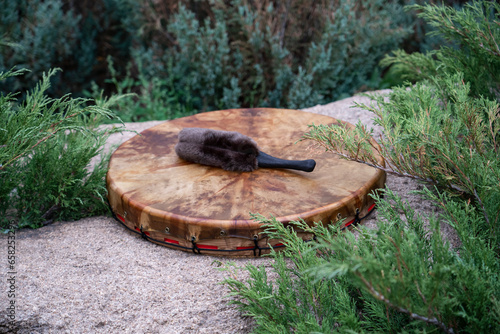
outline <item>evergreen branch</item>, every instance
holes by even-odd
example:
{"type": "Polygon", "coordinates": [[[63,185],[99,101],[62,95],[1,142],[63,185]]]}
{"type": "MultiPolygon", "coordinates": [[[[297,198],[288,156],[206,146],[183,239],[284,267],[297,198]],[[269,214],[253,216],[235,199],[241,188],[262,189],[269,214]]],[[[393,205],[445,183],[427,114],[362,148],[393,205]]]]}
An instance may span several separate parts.
{"type": "Polygon", "coordinates": [[[401,261],[408,272],[410,271],[408,265],[407,265],[402,257],[401,251],[399,247],[394,240],[394,239],[387,235],[386,237],[387,237],[392,244],[393,244],[397,251],[397,255],[398,269],[400,273],[400,275],[401,279],[403,275],[401,267],[401,261]]]}
{"type": "Polygon", "coordinates": [[[56,126],[69,119],[78,115],[82,114],[85,110],[81,110],[83,111],[79,111],[72,113],[74,114],[69,115],[58,121],[50,125],[51,130],[52,129],[56,128],[56,126]]]}
{"type": "MultiPolygon", "coordinates": [[[[393,167],[395,162],[391,160],[390,164],[391,168],[387,168],[381,165],[372,163],[356,157],[346,154],[339,152],[333,152],[333,153],[346,159],[355,162],[364,164],[371,167],[376,168],[390,174],[400,177],[407,177],[416,180],[439,186],[440,184],[434,179],[421,176],[416,173],[416,169],[414,168],[408,169],[414,171],[413,173],[404,172],[402,168],[394,169],[393,167]]],[[[484,217],[488,224],[493,229],[490,222],[487,212],[482,201],[477,192],[476,188],[472,185],[470,189],[474,197],[478,202],[482,209],[484,217]]],[[[441,152],[448,160],[462,175],[469,183],[470,186],[472,183],[471,181],[453,161],[448,156],[441,152]]],[[[460,193],[467,193],[467,191],[461,187],[457,185],[449,183],[447,187],[460,193]]],[[[398,160],[396,166],[402,166],[404,165],[400,158],[405,159],[401,154],[397,156],[398,160]]]]}
{"type": "Polygon", "coordinates": [[[469,187],[468,187],[470,191],[481,207],[485,219],[491,230],[493,231],[493,227],[491,225],[488,215],[486,211],[483,203],[480,197],[477,192],[477,190],[473,183],[470,179],[458,166],[452,159],[442,152],[441,153],[455,168],[455,170],[459,171],[462,176],[464,180],[466,180],[469,185],[469,187]]]}
{"type": "Polygon", "coordinates": [[[395,309],[400,312],[409,315],[413,319],[420,320],[433,325],[437,326],[447,333],[454,334],[453,328],[448,328],[444,323],[439,321],[436,317],[430,318],[414,313],[409,310],[402,307],[398,306],[393,303],[386,297],[381,293],[377,291],[369,281],[358,272],[356,270],[355,274],[363,283],[373,297],[383,302],[388,306],[395,309]]]}
{"type": "MultiPolygon", "coordinates": [[[[491,27],[488,23],[488,31],[490,35],[492,42],[495,44],[496,48],[496,52],[495,52],[497,56],[500,56],[500,50],[499,46],[494,37],[491,30],[491,27]]],[[[496,21],[498,22],[493,22],[496,24],[500,27],[500,22],[496,21]]]]}
{"type": "Polygon", "coordinates": [[[484,205],[480,197],[477,192],[476,188],[474,188],[473,191],[474,196],[480,206],[483,213],[483,215],[487,223],[490,227],[492,233],[495,234],[495,231],[493,227],[490,222],[489,217],[486,210],[484,205]]]}
{"type": "MultiPolygon", "coordinates": [[[[23,156],[28,152],[33,150],[38,146],[52,137],[62,130],[68,129],[68,127],[59,127],[58,126],[65,122],[66,122],[70,119],[85,113],[85,112],[94,108],[90,107],[75,112],[47,126],[50,129],[54,130],[48,134],[29,147],[25,149],[20,153],[9,160],[4,164],[0,166],[0,170],[2,170],[9,165],[23,156]]],[[[74,127],[69,127],[83,131],[87,131],[88,130],[81,125],[74,127]]],[[[109,115],[109,111],[104,109],[97,112],[101,113],[105,115],[109,115]]],[[[40,130],[41,133],[44,130],[40,130]]],[[[6,146],[5,144],[1,146],[6,146]]]]}
{"type": "Polygon", "coordinates": [[[41,214],[41,218],[46,219],[46,220],[41,223],[43,227],[44,226],[48,225],[54,222],[54,218],[51,217],[62,207],[58,204],[53,204],[42,216],[41,214]]]}
{"type": "MultiPolygon", "coordinates": [[[[380,170],[393,175],[400,177],[407,177],[415,180],[424,182],[429,183],[435,185],[439,185],[437,181],[434,179],[424,177],[415,173],[411,173],[405,172],[400,168],[396,169],[393,168],[393,163],[389,164],[392,168],[388,168],[378,164],[372,163],[368,161],[362,159],[356,158],[348,154],[343,153],[336,151],[330,151],[334,154],[344,158],[347,160],[363,164],[380,170]]],[[[466,193],[467,191],[460,187],[454,184],[448,184],[448,187],[458,192],[462,193],[466,193]]],[[[400,160],[398,163],[401,164],[400,160]]]]}
{"type": "MultiPolygon", "coordinates": [[[[426,303],[427,305],[427,301],[425,297],[421,291],[421,290],[417,281],[415,280],[414,282],[416,286],[417,290],[418,293],[425,305],[426,303]]],[[[430,304],[428,307],[429,313],[432,313],[432,308],[431,310],[430,304]]]]}
{"type": "MultiPolygon", "coordinates": [[[[24,150],[23,152],[12,158],[3,165],[0,165],[0,170],[2,170],[7,166],[13,162],[20,158],[28,152],[32,150],[42,143],[49,139],[59,132],[59,131],[63,129],[64,128],[58,128],[44,137],[40,139],[34,144],[30,147],[24,150]]],[[[76,115],[81,113],[82,112],[78,112],[76,113],[71,115],[66,117],[66,118],[50,126],[50,128],[54,128],[55,126],[63,121],[67,118],[73,117],[76,115]]]]}
{"type": "Polygon", "coordinates": [[[57,133],[60,130],[58,129],[53,132],[37,141],[35,144],[28,148],[24,150],[25,151],[12,158],[4,164],[2,165],[0,165],[0,170],[2,170],[10,164],[20,158],[24,155],[29,151],[35,148],[43,142],[47,140],[57,133]]]}
{"type": "Polygon", "coordinates": [[[59,204],[55,204],[49,208],[41,217],[45,219],[50,217],[53,213],[60,209],[60,205],[59,204]]]}

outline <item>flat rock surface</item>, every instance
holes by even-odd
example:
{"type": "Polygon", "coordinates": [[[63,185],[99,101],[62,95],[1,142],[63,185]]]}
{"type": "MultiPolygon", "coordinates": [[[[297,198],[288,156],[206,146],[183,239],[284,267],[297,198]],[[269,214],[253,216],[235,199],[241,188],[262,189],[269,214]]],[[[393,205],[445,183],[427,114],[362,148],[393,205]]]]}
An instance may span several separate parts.
{"type": "MultiPolygon", "coordinates": [[[[202,256],[163,247],[144,240],[136,234],[130,232],[112,218],[100,216],[72,222],[60,222],[35,230],[16,230],[15,298],[16,308],[16,325],[18,333],[249,333],[253,326],[252,320],[241,315],[234,305],[228,305],[228,290],[221,283],[227,274],[219,270],[220,262],[234,261],[239,267],[249,263],[271,267],[271,260],[267,258],[233,259],[202,256]]],[[[355,101],[369,104],[370,100],[362,96],[354,96],[331,104],[313,107],[305,110],[326,115],[355,124],[359,121],[367,125],[372,125],[372,113],[356,108],[351,108],[355,101]]],[[[433,212],[433,206],[408,192],[423,187],[410,179],[389,176],[386,184],[400,194],[420,213],[433,212]]],[[[7,236],[2,235],[0,248],[3,255],[0,274],[1,289],[0,296],[0,332],[7,332],[6,311],[9,302],[7,281],[11,276],[7,264],[7,236]]],[[[113,147],[134,136],[133,131],[122,134],[115,134],[109,139],[108,147],[113,147]]],[[[164,121],[125,124],[128,129],[139,132],[164,121]]],[[[375,211],[364,223],[369,226],[375,226],[378,217],[375,211]]],[[[451,231],[443,230],[453,239],[451,231]]]]}

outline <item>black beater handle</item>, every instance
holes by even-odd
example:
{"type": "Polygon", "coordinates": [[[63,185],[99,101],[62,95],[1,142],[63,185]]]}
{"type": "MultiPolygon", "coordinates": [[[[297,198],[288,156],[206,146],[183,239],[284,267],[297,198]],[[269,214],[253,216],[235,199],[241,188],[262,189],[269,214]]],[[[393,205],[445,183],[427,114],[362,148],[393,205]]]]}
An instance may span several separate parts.
{"type": "Polygon", "coordinates": [[[311,172],[315,169],[316,164],[315,160],[310,159],[306,160],[287,160],[274,157],[263,152],[259,150],[259,155],[257,156],[258,166],[260,168],[281,168],[288,169],[299,170],[307,172],[311,172]]]}

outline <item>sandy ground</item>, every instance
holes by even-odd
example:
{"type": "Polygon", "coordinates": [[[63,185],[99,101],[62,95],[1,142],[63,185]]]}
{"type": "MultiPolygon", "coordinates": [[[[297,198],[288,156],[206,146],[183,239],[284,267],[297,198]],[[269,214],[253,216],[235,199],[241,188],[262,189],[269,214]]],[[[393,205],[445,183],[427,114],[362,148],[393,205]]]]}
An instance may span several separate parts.
{"type": "MultiPolygon", "coordinates": [[[[229,261],[221,258],[197,255],[171,249],[148,242],[127,230],[111,218],[100,216],[73,222],[60,222],[35,230],[20,230],[15,233],[16,248],[15,279],[16,332],[21,333],[249,333],[252,329],[252,320],[241,315],[235,306],[228,305],[227,288],[219,283],[224,279],[226,274],[220,271],[215,260],[229,261]]],[[[372,114],[357,108],[351,108],[354,101],[370,103],[367,97],[355,96],[331,104],[313,107],[306,110],[327,115],[353,123],[361,122],[370,126],[372,114]]],[[[7,262],[7,237],[3,234],[0,247],[2,256],[0,267],[0,332],[8,332],[7,308],[11,299],[8,295],[10,274],[7,262]]],[[[430,204],[411,194],[412,190],[420,189],[421,185],[409,179],[388,176],[387,185],[402,195],[419,212],[433,212],[430,204]]],[[[233,259],[237,265],[243,266],[248,263],[270,267],[270,258],[252,258],[248,259],[233,259]]],[[[139,132],[161,122],[128,123],[126,127],[139,132]]],[[[109,145],[119,144],[135,134],[130,132],[123,134],[115,134],[110,138],[109,145]]],[[[365,221],[365,225],[375,226],[377,217],[376,211],[365,221]]]]}

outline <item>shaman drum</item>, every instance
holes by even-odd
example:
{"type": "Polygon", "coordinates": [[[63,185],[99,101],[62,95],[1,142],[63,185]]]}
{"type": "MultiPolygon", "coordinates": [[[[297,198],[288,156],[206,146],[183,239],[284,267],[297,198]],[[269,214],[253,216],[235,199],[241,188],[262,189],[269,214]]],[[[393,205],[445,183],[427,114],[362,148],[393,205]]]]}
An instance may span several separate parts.
{"type": "MultiPolygon", "coordinates": [[[[206,254],[236,256],[258,255],[269,251],[270,247],[282,247],[280,240],[271,240],[262,233],[262,224],[252,218],[250,213],[258,213],[267,217],[272,216],[284,224],[301,219],[310,224],[317,222],[329,223],[344,218],[346,227],[358,221],[373,209],[374,203],[369,193],[385,185],[385,172],[362,164],[342,160],[334,154],[313,148],[311,142],[296,142],[308,129],[308,124],[338,124],[337,119],[317,114],[294,110],[257,108],[225,110],[203,113],[166,122],[146,130],[122,144],[111,156],[107,178],[108,198],[112,210],[118,220],[130,229],[139,233],[146,239],[172,248],[206,254]],[[254,139],[262,151],[279,158],[295,160],[316,159],[316,170],[310,173],[292,170],[260,168],[252,172],[232,172],[217,168],[187,162],[179,158],[174,151],[178,134],[184,127],[196,127],[239,132],[254,139]]],[[[312,238],[305,233],[302,238],[312,238]]]]}

